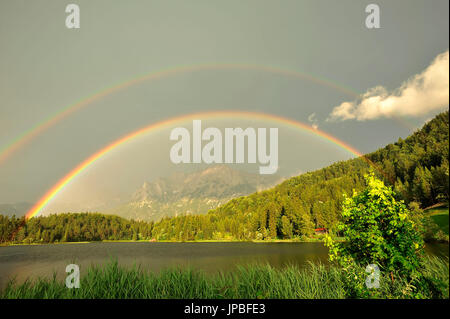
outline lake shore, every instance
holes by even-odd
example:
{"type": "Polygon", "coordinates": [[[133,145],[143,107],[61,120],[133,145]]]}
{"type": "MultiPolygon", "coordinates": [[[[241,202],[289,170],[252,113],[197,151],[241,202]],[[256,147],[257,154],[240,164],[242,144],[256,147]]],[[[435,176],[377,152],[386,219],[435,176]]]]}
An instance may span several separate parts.
{"type": "MultiPolygon", "coordinates": [[[[154,240],[156,241],[148,240],[113,240],[91,241],[68,242],[36,243],[1,243],[0,247],[11,246],[28,246],[45,245],[76,244],[103,243],[165,243],[314,243],[323,242],[323,237],[319,238],[313,238],[305,240],[295,239],[285,239],[263,240],[197,240],[186,240],[182,241],[170,240],[154,240]]],[[[342,237],[333,237],[334,240],[340,242],[344,241],[342,237]]]]}
{"type": "MultiPolygon", "coordinates": [[[[15,246],[28,246],[51,245],[78,244],[101,243],[168,243],[317,243],[324,242],[323,238],[317,239],[302,240],[296,239],[288,239],[266,240],[187,240],[183,241],[167,240],[160,240],[156,241],[148,240],[114,240],[92,241],[66,242],[40,243],[0,243],[0,247],[15,246]]],[[[428,241],[425,243],[434,243],[449,244],[449,241],[443,240],[434,240],[432,241],[428,241]]],[[[343,242],[345,241],[343,237],[333,237],[334,241],[339,242],[343,242]]]]}

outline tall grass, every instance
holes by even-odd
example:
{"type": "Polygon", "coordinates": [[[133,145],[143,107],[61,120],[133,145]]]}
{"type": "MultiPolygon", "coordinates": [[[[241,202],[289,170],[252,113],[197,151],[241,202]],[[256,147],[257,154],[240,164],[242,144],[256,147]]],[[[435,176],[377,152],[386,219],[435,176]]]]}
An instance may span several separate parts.
{"type": "MultiPolygon", "coordinates": [[[[340,268],[310,263],[306,267],[288,266],[282,269],[277,269],[270,266],[258,264],[238,267],[235,271],[224,273],[208,274],[188,268],[180,269],[173,268],[163,270],[157,273],[147,271],[140,266],[128,267],[121,267],[116,260],[102,266],[91,266],[80,282],[80,288],[69,289],[65,287],[65,282],[57,280],[55,275],[50,279],[38,278],[34,280],[28,280],[20,284],[11,281],[0,294],[0,298],[137,298],[168,299],[172,298],[183,299],[236,298],[274,298],[339,299],[349,297],[342,270],[340,268]]],[[[427,259],[423,266],[423,275],[434,283],[423,298],[448,298],[449,274],[448,260],[443,260],[435,257],[427,259]]],[[[408,289],[414,289],[413,284],[398,278],[394,286],[387,277],[382,279],[378,295],[382,298],[395,298],[408,297],[408,289]]]]}

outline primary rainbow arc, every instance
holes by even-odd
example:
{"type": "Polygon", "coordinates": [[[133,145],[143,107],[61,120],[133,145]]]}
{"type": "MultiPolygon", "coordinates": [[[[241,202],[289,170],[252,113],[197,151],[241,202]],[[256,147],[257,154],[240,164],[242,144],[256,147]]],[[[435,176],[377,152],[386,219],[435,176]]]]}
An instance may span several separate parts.
{"type": "Polygon", "coordinates": [[[234,111],[214,111],[210,112],[206,112],[184,115],[172,118],[152,124],[132,132],[120,138],[109,144],[92,155],[79,164],[61,179],[41,197],[25,215],[26,220],[35,216],[68,184],[83,171],[102,157],[114,149],[146,133],[153,131],[188,120],[199,119],[205,119],[227,117],[241,117],[245,118],[267,120],[280,123],[302,130],[310,132],[344,149],[357,157],[364,157],[360,152],[348,144],[333,136],[320,130],[315,129],[308,125],[295,120],[271,114],[256,112],[234,111]]]}

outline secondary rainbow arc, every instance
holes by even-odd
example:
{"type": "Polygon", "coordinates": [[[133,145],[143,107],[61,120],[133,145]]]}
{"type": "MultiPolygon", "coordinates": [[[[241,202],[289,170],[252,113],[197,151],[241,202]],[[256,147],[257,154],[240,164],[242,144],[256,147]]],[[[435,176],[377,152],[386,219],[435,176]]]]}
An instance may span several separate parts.
{"type": "Polygon", "coordinates": [[[4,162],[11,155],[43,132],[73,113],[86,107],[94,102],[111,94],[140,83],[147,81],[154,80],[185,73],[212,70],[238,70],[261,71],[291,77],[303,79],[321,85],[329,87],[357,99],[358,94],[350,89],[328,80],[302,72],[279,68],[280,67],[248,64],[216,63],[214,64],[205,64],[189,66],[180,66],[167,69],[160,71],[153,72],[130,79],[102,90],[86,98],[81,99],[58,112],[53,114],[24,132],[11,141],[0,148],[0,163],[4,162]]]}

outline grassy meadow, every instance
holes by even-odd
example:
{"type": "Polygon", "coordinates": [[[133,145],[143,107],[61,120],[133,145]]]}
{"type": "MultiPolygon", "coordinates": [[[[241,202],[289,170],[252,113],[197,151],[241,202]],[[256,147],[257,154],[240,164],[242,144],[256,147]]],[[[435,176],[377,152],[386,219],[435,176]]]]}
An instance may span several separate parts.
{"type": "Polygon", "coordinates": [[[438,226],[446,235],[449,235],[449,209],[448,204],[443,206],[432,208],[425,210],[425,211],[438,226]]]}

